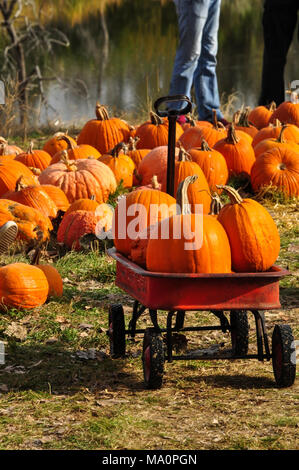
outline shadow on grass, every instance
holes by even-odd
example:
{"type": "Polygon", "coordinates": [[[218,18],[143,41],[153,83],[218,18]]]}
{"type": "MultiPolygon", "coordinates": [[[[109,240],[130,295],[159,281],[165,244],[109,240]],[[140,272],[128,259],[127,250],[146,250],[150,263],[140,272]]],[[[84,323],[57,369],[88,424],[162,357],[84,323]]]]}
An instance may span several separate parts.
{"type": "Polygon", "coordinates": [[[113,359],[105,355],[103,359],[79,359],[76,355],[76,351],[68,350],[59,345],[51,346],[28,346],[15,344],[7,349],[7,363],[0,368],[0,384],[6,384],[9,392],[16,392],[28,390],[55,394],[72,395],[87,389],[93,392],[99,392],[107,389],[112,391],[125,390],[140,391],[144,389],[142,374],[126,370],[127,358],[113,359]]]}
{"type": "Polygon", "coordinates": [[[262,375],[258,377],[254,376],[250,376],[243,373],[236,375],[223,375],[219,374],[207,375],[194,376],[185,378],[187,382],[197,383],[199,386],[202,381],[206,384],[215,388],[235,389],[242,390],[253,390],[270,389],[277,388],[276,384],[273,376],[273,380],[268,377],[262,376],[262,375]]]}

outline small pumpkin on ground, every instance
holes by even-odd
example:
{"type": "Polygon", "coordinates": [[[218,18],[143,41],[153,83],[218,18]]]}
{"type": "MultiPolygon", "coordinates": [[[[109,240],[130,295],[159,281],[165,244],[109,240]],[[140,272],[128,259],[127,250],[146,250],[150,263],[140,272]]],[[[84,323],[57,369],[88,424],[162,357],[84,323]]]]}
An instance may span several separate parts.
{"type": "Polygon", "coordinates": [[[78,145],[87,144],[97,149],[100,153],[102,155],[108,152],[118,143],[122,141],[128,142],[131,135],[131,130],[129,125],[122,119],[115,117],[110,118],[108,112],[107,108],[99,103],[96,103],[96,119],[89,120],[82,129],[77,139],[78,145]]]}
{"type": "Polygon", "coordinates": [[[271,117],[276,108],[276,105],[274,101],[267,106],[257,106],[254,108],[250,110],[248,117],[249,122],[250,122],[259,130],[263,128],[268,126],[271,117]]]}
{"type": "Polygon", "coordinates": [[[287,196],[294,197],[299,197],[299,153],[295,152],[292,148],[284,147],[273,147],[259,156],[256,161],[251,170],[251,182],[253,190],[256,192],[266,187],[270,186],[279,190],[287,196]]]}
{"type": "Polygon", "coordinates": [[[211,149],[205,140],[203,140],[201,147],[191,148],[188,152],[194,162],[198,164],[204,173],[211,191],[220,192],[216,187],[216,185],[226,184],[228,180],[229,176],[227,165],[226,161],[223,155],[215,149],[211,149]]]}
{"type": "Polygon", "coordinates": [[[198,214],[190,214],[190,208],[187,194],[189,185],[196,180],[197,176],[189,176],[179,186],[177,197],[177,202],[181,209],[179,213],[156,224],[154,234],[149,238],[146,253],[146,266],[149,271],[171,273],[231,273],[231,252],[228,238],[224,229],[215,217],[204,214],[202,217],[198,214]],[[161,237],[161,233],[165,232],[165,228],[169,229],[169,238],[165,238],[161,237]],[[180,233],[180,238],[174,235],[180,233]]]}
{"type": "Polygon", "coordinates": [[[41,185],[29,186],[23,183],[23,177],[21,176],[17,182],[16,186],[14,191],[9,191],[2,196],[1,195],[1,199],[8,199],[30,207],[32,207],[38,210],[45,216],[51,218],[56,218],[58,209],[56,205],[41,185]]]}
{"type": "Polygon", "coordinates": [[[59,226],[57,234],[57,239],[58,243],[62,243],[68,247],[66,248],[72,249],[77,251],[81,250],[80,240],[84,235],[89,234],[99,235],[103,229],[106,233],[111,229],[112,225],[113,212],[109,206],[105,204],[100,204],[95,212],[92,211],[78,210],[65,214],[59,226]]]}
{"type": "Polygon", "coordinates": [[[96,148],[90,145],[84,144],[79,145],[66,135],[64,135],[59,138],[67,143],[67,148],[59,151],[52,157],[50,164],[58,163],[65,154],[66,151],[69,160],[74,160],[92,158],[98,159],[101,155],[96,148]]]}
{"type": "Polygon", "coordinates": [[[46,277],[48,282],[49,289],[47,298],[56,297],[61,297],[63,294],[63,281],[61,276],[57,269],[53,265],[49,264],[40,264],[40,257],[41,253],[39,243],[36,249],[32,259],[31,264],[42,270],[46,277]]]}
{"type": "Polygon", "coordinates": [[[215,144],[214,149],[221,153],[224,157],[226,161],[227,167],[230,175],[238,175],[245,174],[249,176],[251,171],[251,167],[255,161],[255,156],[254,151],[251,145],[246,138],[240,137],[240,134],[237,135],[235,128],[233,124],[231,124],[228,129],[226,138],[219,141],[215,144]]]}
{"type": "Polygon", "coordinates": [[[267,210],[255,200],[248,198],[243,199],[236,190],[225,185],[220,188],[230,197],[230,203],[226,204],[220,211],[218,216],[218,220],[223,226],[228,236],[231,248],[232,258],[232,269],[236,272],[258,272],[268,270],[275,262],[279,254],[280,246],[280,236],[276,225],[273,219],[267,210]]]}
{"type": "MultiPolygon", "coordinates": [[[[136,137],[140,140],[137,141],[137,148],[140,149],[146,148],[147,149],[152,149],[156,147],[164,146],[168,144],[168,132],[169,126],[168,119],[159,116],[151,111],[150,114],[150,119],[137,127],[135,134],[135,139],[136,137]]],[[[183,133],[183,129],[181,127],[179,123],[176,123],[176,140],[178,140],[183,133]]]]}
{"type": "Polygon", "coordinates": [[[74,146],[76,145],[76,140],[70,136],[69,136],[67,132],[57,132],[51,138],[46,141],[43,147],[43,150],[50,154],[52,158],[53,156],[59,152],[68,148],[68,143],[66,140],[62,139],[63,136],[67,136],[74,146]]]}
{"type": "Polygon", "coordinates": [[[22,163],[28,167],[36,168],[40,170],[43,170],[48,167],[51,161],[51,155],[45,151],[37,149],[37,150],[33,149],[33,142],[31,142],[29,147],[27,151],[22,153],[21,153],[15,157],[15,161],[18,161],[22,163]]]}
{"type": "Polygon", "coordinates": [[[124,188],[131,188],[133,184],[133,178],[135,167],[133,160],[125,153],[126,145],[124,142],[120,142],[108,153],[99,157],[99,161],[105,164],[113,171],[117,184],[119,184],[122,182],[124,188]]]}

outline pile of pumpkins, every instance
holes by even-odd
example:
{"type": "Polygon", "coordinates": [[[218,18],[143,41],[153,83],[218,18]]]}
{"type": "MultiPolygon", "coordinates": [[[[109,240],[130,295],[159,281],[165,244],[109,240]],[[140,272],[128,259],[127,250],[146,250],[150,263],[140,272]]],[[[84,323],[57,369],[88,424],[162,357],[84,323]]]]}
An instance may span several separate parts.
{"type": "MultiPolygon", "coordinates": [[[[114,224],[114,243],[118,251],[149,270],[171,272],[251,272],[267,270],[276,260],[279,250],[279,235],[273,219],[261,205],[252,199],[242,199],[238,193],[226,184],[232,176],[246,174],[256,192],[265,186],[272,185],[289,196],[299,196],[299,104],[286,101],[279,106],[259,107],[235,113],[232,123],[225,127],[213,116],[212,122],[194,120],[189,116],[185,124],[176,124],[176,145],[175,192],[178,196],[178,201],[166,193],[168,120],[150,112],[149,120],[134,127],[118,117],[110,117],[106,107],[97,103],[96,116],[85,124],[76,139],[63,132],[58,132],[45,143],[42,149],[34,149],[32,145],[25,151],[0,137],[0,226],[11,219],[18,224],[18,237],[26,242],[36,239],[47,242],[53,229],[54,221],[58,220],[57,241],[70,249],[81,250],[80,239],[84,234],[110,230],[114,224]],[[141,238],[130,240],[118,237],[117,216],[118,204],[114,213],[107,201],[121,183],[128,193],[124,196],[127,204],[164,204],[170,208],[153,221],[145,217],[142,228],[147,231],[155,224],[163,224],[163,219],[183,220],[186,210],[196,220],[195,208],[198,203],[203,205],[203,244],[201,250],[182,251],[177,240],[168,240],[141,238]],[[231,202],[220,209],[218,204],[221,193],[227,193],[231,202]],[[182,213],[177,214],[178,204],[182,213]]],[[[0,271],[0,286],[6,285],[1,280],[1,271],[11,267],[2,267],[0,271]]],[[[129,216],[125,222],[125,230],[130,221],[129,216]]],[[[0,298],[5,298],[2,287],[0,298]]],[[[41,304],[37,294],[36,305],[41,304]]],[[[9,305],[17,306],[11,299],[9,305]]],[[[14,268],[21,268],[16,262],[14,268]]],[[[50,295],[48,286],[46,298],[50,295]]]]}

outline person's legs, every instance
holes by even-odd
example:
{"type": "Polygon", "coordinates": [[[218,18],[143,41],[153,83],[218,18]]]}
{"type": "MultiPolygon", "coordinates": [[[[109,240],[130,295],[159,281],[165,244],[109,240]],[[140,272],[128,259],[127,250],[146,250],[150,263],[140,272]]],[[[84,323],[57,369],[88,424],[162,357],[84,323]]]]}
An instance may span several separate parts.
{"type": "Polygon", "coordinates": [[[207,19],[203,30],[201,54],[194,75],[194,84],[196,101],[198,108],[198,116],[200,120],[212,120],[212,110],[215,109],[217,114],[218,119],[222,119],[223,116],[220,110],[220,104],[216,71],[217,60],[216,57],[218,49],[218,35],[219,23],[221,0],[210,0],[210,4],[207,19]]]}
{"type": "Polygon", "coordinates": [[[265,0],[263,16],[264,48],[262,78],[261,95],[259,101],[259,105],[266,105],[273,101],[278,105],[285,100],[284,70],[287,58],[287,54],[291,43],[297,22],[298,0],[265,0]]]}
{"type": "MultiPolygon", "coordinates": [[[[191,90],[193,83],[193,75],[196,68],[201,51],[202,34],[207,18],[209,6],[211,0],[176,0],[178,20],[179,36],[179,43],[176,54],[171,81],[170,86],[170,95],[182,94],[191,98],[191,90]]],[[[172,106],[175,107],[174,103],[172,106]]]]}

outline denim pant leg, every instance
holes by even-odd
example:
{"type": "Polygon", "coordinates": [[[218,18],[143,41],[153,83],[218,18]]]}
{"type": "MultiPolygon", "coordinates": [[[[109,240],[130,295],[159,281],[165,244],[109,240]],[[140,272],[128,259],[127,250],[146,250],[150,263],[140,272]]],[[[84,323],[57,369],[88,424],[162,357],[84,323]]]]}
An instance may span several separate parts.
{"type": "MultiPolygon", "coordinates": [[[[176,0],[177,13],[178,17],[179,43],[176,54],[170,86],[170,95],[181,94],[185,95],[191,98],[191,90],[193,83],[193,77],[201,52],[201,48],[202,36],[208,13],[208,8],[211,0],[176,0]]],[[[175,103],[171,105],[175,108],[175,103]]]]}
{"type": "Polygon", "coordinates": [[[194,73],[194,84],[196,100],[198,108],[198,115],[200,120],[212,120],[212,110],[215,109],[218,119],[222,119],[223,116],[220,110],[220,104],[216,71],[217,60],[219,19],[220,15],[221,0],[211,0],[209,8],[208,17],[205,24],[202,37],[202,44],[201,53],[197,67],[194,73]]]}

